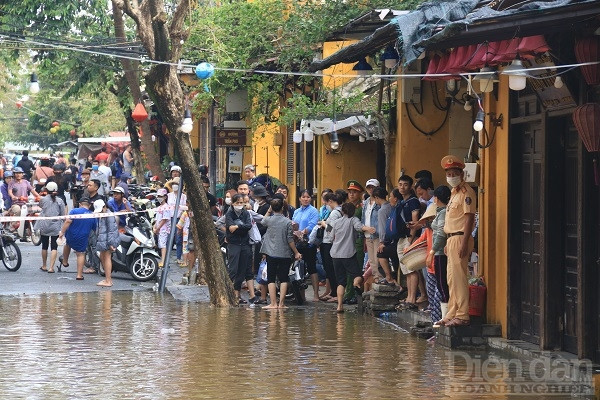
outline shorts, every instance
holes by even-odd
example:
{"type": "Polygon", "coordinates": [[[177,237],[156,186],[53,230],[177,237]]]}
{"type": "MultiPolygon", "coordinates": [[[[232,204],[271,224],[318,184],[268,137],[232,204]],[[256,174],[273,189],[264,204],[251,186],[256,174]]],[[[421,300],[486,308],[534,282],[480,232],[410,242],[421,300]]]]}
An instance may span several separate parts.
{"type": "Polygon", "coordinates": [[[387,259],[391,259],[391,263],[396,269],[398,266],[399,262],[397,250],[397,244],[398,243],[395,242],[391,243],[384,243],[384,247],[382,252],[378,252],[377,254],[377,258],[387,259]]]}
{"type": "Polygon", "coordinates": [[[333,258],[333,264],[337,282],[339,286],[346,286],[347,281],[347,277],[351,277],[353,279],[362,276],[362,272],[357,260],[355,256],[349,258],[333,258]]]}
{"type": "Polygon", "coordinates": [[[158,237],[158,246],[160,249],[165,248],[167,247],[167,243],[169,235],[169,232],[164,231],[160,231],[158,237]]]}

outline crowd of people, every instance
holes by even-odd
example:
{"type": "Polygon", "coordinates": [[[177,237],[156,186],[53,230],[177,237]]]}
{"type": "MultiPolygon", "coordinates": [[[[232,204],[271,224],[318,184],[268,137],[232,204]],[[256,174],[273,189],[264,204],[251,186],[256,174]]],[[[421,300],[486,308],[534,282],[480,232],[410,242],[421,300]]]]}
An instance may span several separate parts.
{"type": "Polygon", "coordinates": [[[474,191],[464,180],[464,164],[456,156],[446,156],[441,163],[449,184],[434,187],[431,171],[417,171],[414,179],[406,174],[399,177],[396,188],[389,192],[375,179],[369,179],[364,186],[356,180],[349,180],[346,187],[335,190],[325,188],[320,192],[322,205],[319,210],[313,206],[313,194],[308,190],[299,190],[297,210],[289,204],[288,189],[285,185],[277,186],[271,194],[256,178],[254,165],[245,166],[246,180],[238,181],[235,188],[225,192],[223,214],[215,225],[225,233],[227,245],[227,268],[240,304],[249,302],[263,305],[268,309],[285,307],[283,300],[288,287],[290,264],[301,258],[311,282],[314,300],[337,303],[337,312],[344,312],[344,304],[353,304],[364,290],[370,290],[373,284],[393,286],[407,297],[398,307],[416,311],[422,303],[435,324],[453,326],[469,324],[468,303],[468,262],[473,246],[474,217],[476,212],[474,191]],[[417,270],[408,269],[401,261],[409,253],[420,247],[426,247],[425,259],[417,270]],[[256,290],[254,284],[260,262],[267,260],[267,283],[256,290]],[[245,285],[249,293],[249,300],[242,298],[241,293],[245,285]],[[280,301],[276,298],[277,280],[280,284],[280,301]]]}
{"type": "MultiPolygon", "coordinates": [[[[452,326],[469,324],[468,303],[467,264],[472,250],[476,208],[474,192],[464,180],[464,163],[454,156],[446,156],[441,163],[449,185],[434,186],[431,171],[417,171],[414,179],[407,175],[401,175],[391,193],[376,179],[368,179],[364,185],[351,179],[343,189],[324,189],[320,192],[321,208],[313,207],[313,193],[305,189],[298,192],[298,209],[290,204],[288,187],[264,185],[257,179],[255,165],[244,167],[245,178],[225,194],[221,205],[209,191],[210,180],[202,174],[202,181],[213,215],[218,218],[215,225],[222,233],[227,250],[227,269],[240,305],[249,302],[271,309],[283,308],[289,281],[290,264],[301,259],[311,283],[313,300],[336,303],[338,312],[344,312],[344,304],[356,303],[364,290],[370,290],[373,284],[393,286],[407,297],[399,306],[414,311],[423,303],[435,324],[452,326]],[[410,269],[401,261],[408,253],[422,247],[427,249],[422,268],[410,269]],[[255,289],[255,279],[261,262],[266,262],[266,278],[255,289]],[[249,300],[242,298],[243,287],[249,291],[249,300]]],[[[133,159],[129,146],[123,153],[102,151],[78,166],[77,160],[71,159],[69,164],[60,154],[54,159],[42,157],[36,166],[25,151],[15,168],[2,168],[4,183],[0,187],[5,209],[16,215],[30,194],[39,199],[41,192],[48,193],[39,201],[43,216],[53,217],[107,212],[133,211],[128,199],[133,159]],[[65,194],[69,191],[73,202],[70,212],[65,194]]],[[[83,280],[83,274],[97,271],[83,268],[88,241],[92,239],[107,277],[97,285],[111,286],[111,253],[119,245],[119,232],[125,229],[125,215],[117,218],[72,218],[39,221],[36,227],[42,238],[42,270],[53,274],[59,239],[66,238],[59,268],[67,267],[71,248],[77,255],[77,280],[83,280]]],[[[180,209],[172,227],[173,209],[180,186],[181,168],[174,164],[170,167],[168,181],[156,191],[158,207],[153,226],[161,256],[159,267],[164,266],[169,234],[175,229],[176,261],[190,273],[196,261],[193,239],[191,213],[180,209]]],[[[187,205],[185,187],[179,204],[187,205]]]]}

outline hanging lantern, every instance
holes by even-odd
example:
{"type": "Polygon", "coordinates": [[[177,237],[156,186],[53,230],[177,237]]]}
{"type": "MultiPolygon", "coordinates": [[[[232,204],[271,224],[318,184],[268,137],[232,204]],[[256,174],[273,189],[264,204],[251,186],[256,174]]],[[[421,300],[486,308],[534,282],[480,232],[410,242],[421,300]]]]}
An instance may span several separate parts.
{"type": "MultiPolygon", "coordinates": [[[[580,137],[588,152],[598,153],[600,150],[600,104],[596,103],[588,103],[576,108],[573,113],[573,120],[580,137]]],[[[598,170],[597,159],[597,153],[593,159],[595,181],[596,185],[600,185],[600,171],[598,170]]]]}
{"type": "Polygon", "coordinates": [[[52,127],[57,127],[61,124],[57,121],[52,122],[52,127]]]}
{"type": "Polygon", "coordinates": [[[139,103],[138,103],[134,109],[134,110],[131,115],[134,120],[139,123],[140,123],[148,118],[148,114],[143,104],[141,102],[139,103]]]}
{"type": "MultiPolygon", "coordinates": [[[[600,37],[596,36],[590,36],[577,40],[574,49],[576,58],[579,63],[596,62],[600,59],[600,37]]],[[[600,85],[600,64],[594,64],[592,65],[585,65],[581,66],[581,71],[587,84],[590,85],[600,85]]]]}
{"type": "Polygon", "coordinates": [[[203,80],[212,77],[214,74],[214,66],[211,64],[207,62],[203,62],[199,64],[198,64],[195,70],[195,73],[198,78],[203,80]]]}
{"type": "Polygon", "coordinates": [[[21,101],[17,101],[15,104],[18,109],[21,109],[23,105],[23,102],[21,101]]]}
{"type": "Polygon", "coordinates": [[[70,130],[69,134],[71,135],[69,136],[74,136],[76,135],[76,131],[77,130],[73,129],[71,130],[70,130]]]}

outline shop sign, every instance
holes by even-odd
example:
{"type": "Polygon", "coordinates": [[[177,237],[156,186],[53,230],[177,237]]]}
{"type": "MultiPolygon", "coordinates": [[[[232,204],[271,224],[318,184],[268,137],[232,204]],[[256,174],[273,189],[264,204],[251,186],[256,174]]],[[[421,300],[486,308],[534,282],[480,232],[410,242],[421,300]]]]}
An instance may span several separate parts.
{"type": "Polygon", "coordinates": [[[218,146],[235,147],[246,146],[246,129],[223,129],[221,128],[216,130],[216,145],[218,146]]]}

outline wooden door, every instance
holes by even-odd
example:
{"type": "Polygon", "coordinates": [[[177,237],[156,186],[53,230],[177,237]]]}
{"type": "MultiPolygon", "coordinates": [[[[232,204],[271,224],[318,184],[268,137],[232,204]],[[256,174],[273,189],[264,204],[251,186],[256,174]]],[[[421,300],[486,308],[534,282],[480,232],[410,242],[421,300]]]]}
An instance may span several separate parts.
{"type": "Polygon", "coordinates": [[[562,205],[553,209],[557,211],[562,210],[562,229],[556,233],[561,236],[562,252],[561,256],[562,294],[561,302],[562,306],[562,314],[560,318],[560,328],[562,332],[562,348],[569,352],[577,354],[577,325],[578,281],[579,248],[578,244],[579,234],[578,218],[579,204],[578,195],[581,183],[578,178],[579,158],[579,139],[573,124],[569,124],[563,131],[564,157],[563,177],[558,177],[562,183],[562,205]]]}
{"type": "Polygon", "coordinates": [[[544,193],[543,174],[544,148],[544,133],[541,122],[534,122],[518,125],[516,138],[520,141],[519,162],[520,171],[518,202],[515,206],[519,208],[517,225],[518,229],[516,233],[519,238],[515,242],[518,247],[516,260],[518,264],[510,266],[518,277],[515,281],[519,286],[515,293],[518,297],[516,313],[518,336],[523,341],[540,344],[540,312],[541,292],[540,277],[542,276],[541,259],[542,237],[541,233],[542,219],[542,198],[544,193]]]}

